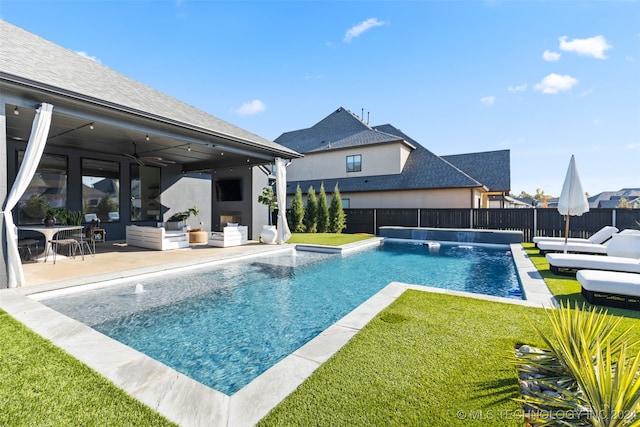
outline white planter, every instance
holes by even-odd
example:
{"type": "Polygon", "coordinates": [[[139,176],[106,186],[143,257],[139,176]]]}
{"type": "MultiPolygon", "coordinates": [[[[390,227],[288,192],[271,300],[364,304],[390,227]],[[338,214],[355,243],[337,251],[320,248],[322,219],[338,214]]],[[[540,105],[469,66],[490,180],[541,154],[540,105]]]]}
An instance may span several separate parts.
{"type": "Polygon", "coordinates": [[[267,244],[275,244],[276,242],[277,235],[276,226],[270,225],[265,225],[260,235],[261,242],[267,244]]]}

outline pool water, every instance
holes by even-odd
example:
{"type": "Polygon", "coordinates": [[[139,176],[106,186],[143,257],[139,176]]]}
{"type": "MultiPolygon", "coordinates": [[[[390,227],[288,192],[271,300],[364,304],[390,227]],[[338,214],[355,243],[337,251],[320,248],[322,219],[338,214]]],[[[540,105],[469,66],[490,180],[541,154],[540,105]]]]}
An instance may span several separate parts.
{"type": "Polygon", "coordinates": [[[285,252],[237,262],[168,274],[43,300],[44,304],[82,322],[204,384],[230,396],[279,361],[309,341],[388,284],[394,281],[508,297],[510,288],[519,287],[516,269],[507,249],[442,244],[438,250],[420,244],[386,243],[378,248],[341,256],[298,251],[285,252]]]}

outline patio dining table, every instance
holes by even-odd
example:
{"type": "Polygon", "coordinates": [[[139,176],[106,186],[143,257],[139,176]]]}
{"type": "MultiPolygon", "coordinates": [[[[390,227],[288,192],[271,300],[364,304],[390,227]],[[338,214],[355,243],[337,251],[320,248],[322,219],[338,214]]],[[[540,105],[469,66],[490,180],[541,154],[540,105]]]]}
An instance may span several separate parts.
{"type": "Polygon", "coordinates": [[[40,233],[44,236],[45,240],[45,249],[44,253],[46,262],[46,256],[50,250],[51,244],[50,242],[56,234],[62,231],[73,230],[77,230],[81,232],[84,226],[78,225],[71,225],[73,226],[61,225],[48,226],[40,225],[22,225],[17,227],[19,231],[34,231],[40,233]]]}

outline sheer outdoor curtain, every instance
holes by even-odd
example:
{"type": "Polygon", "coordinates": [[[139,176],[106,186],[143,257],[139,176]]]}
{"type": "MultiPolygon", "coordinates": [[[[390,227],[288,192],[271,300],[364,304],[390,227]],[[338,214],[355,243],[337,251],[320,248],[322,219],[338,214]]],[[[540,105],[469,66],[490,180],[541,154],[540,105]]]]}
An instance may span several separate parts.
{"type": "Polygon", "coordinates": [[[8,287],[12,288],[22,286],[24,282],[24,274],[17,245],[17,236],[12,214],[12,210],[25,192],[35,173],[40,162],[46,143],[50,127],[53,108],[52,104],[42,103],[36,112],[32,125],[31,132],[22,163],[12,187],[4,203],[2,212],[4,216],[6,243],[7,241],[7,265],[8,287]]]}
{"type": "Polygon", "coordinates": [[[276,193],[278,210],[277,225],[277,244],[284,244],[291,236],[286,217],[286,164],[284,159],[280,158],[275,158],[276,170],[276,193]]]}

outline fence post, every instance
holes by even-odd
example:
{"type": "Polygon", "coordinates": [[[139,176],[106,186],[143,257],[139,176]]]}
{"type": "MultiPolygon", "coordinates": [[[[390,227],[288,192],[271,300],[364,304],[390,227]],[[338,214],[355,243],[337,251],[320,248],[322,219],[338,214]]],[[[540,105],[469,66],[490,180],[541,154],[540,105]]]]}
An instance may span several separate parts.
{"type": "Polygon", "coordinates": [[[473,217],[473,210],[475,209],[471,208],[470,211],[470,219],[469,224],[470,222],[470,228],[472,229],[474,228],[473,217]]]}
{"type": "Polygon", "coordinates": [[[421,227],[420,220],[420,208],[418,208],[417,211],[417,225],[419,229],[421,227]]]}
{"type": "Polygon", "coordinates": [[[616,208],[612,209],[612,226],[616,227],[616,209],[614,209],[616,208]]]}
{"type": "Polygon", "coordinates": [[[533,225],[533,229],[531,234],[531,238],[532,238],[536,236],[537,228],[537,213],[538,209],[536,208],[534,208],[533,225]]]}
{"type": "Polygon", "coordinates": [[[373,235],[376,236],[377,234],[377,209],[374,208],[373,211],[373,235]]]}

